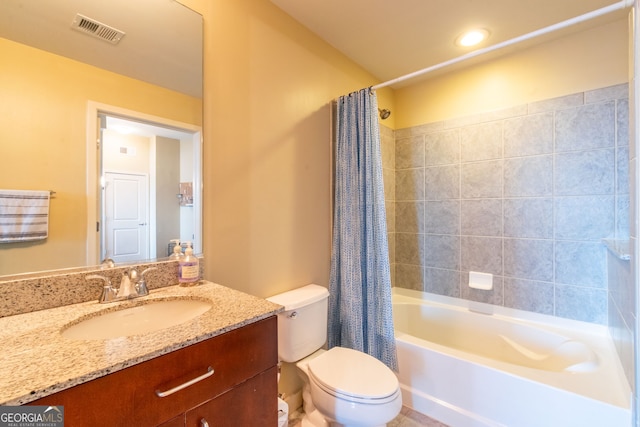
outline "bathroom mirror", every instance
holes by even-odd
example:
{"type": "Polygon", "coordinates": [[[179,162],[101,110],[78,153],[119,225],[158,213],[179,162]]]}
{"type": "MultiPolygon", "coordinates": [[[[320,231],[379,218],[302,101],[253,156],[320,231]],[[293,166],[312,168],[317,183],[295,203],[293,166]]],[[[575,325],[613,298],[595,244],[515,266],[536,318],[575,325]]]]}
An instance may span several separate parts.
{"type": "MultiPolygon", "coordinates": [[[[101,221],[104,217],[101,173],[102,147],[97,145],[103,133],[97,115],[114,111],[128,117],[130,112],[145,126],[161,121],[169,136],[162,132],[153,138],[157,147],[176,130],[186,131],[197,148],[180,157],[180,163],[190,160],[193,171],[187,178],[182,172],[179,184],[171,183],[172,203],[182,209],[201,210],[201,203],[196,206],[183,201],[191,194],[199,194],[201,179],[200,154],[202,115],[202,16],[173,0],[113,0],[106,2],[95,0],[3,0],[0,4],[0,55],[3,59],[0,68],[0,155],[4,161],[0,173],[0,189],[49,190],[53,193],[49,205],[49,233],[47,239],[32,242],[0,243],[0,279],[17,274],[96,265],[100,260],[101,221]]],[[[155,246],[146,256],[165,257],[169,236],[180,238],[180,231],[158,223],[155,246]]],[[[194,227],[191,235],[196,246],[201,248],[201,227],[194,227]]],[[[149,200],[158,199],[158,210],[162,210],[160,200],[168,196],[149,192],[149,200]]],[[[156,175],[166,175],[163,168],[156,175]]]]}

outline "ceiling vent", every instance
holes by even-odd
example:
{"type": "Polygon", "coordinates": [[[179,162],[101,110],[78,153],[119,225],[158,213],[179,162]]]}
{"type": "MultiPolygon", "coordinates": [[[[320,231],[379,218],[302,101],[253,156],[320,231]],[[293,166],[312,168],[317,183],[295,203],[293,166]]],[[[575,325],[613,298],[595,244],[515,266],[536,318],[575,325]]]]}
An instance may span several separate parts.
{"type": "Polygon", "coordinates": [[[120,41],[125,34],[125,32],[114,28],[87,17],[80,14],[77,14],[72,24],[72,28],[115,45],[120,41]]]}

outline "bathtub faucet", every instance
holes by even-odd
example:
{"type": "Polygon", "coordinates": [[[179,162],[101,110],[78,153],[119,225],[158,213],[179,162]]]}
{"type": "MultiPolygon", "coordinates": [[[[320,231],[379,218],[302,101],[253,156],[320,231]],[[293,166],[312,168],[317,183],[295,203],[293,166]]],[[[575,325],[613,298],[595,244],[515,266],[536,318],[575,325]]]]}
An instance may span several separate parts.
{"type": "Polygon", "coordinates": [[[468,306],[468,310],[471,312],[484,315],[492,316],[494,313],[493,305],[492,307],[490,304],[480,303],[470,301],[468,306]]]}

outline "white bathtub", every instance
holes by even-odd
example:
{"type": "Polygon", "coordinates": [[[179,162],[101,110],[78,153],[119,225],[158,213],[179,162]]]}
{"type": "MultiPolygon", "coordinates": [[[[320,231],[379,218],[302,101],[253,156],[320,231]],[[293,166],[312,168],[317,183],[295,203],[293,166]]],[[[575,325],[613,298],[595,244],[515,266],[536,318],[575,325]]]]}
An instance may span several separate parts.
{"type": "Polygon", "coordinates": [[[399,364],[399,377],[403,395],[403,404],[454,427],[631,427],[630,392],[606,327],[407,290],[394,288],[393,301],[399,364]]]}

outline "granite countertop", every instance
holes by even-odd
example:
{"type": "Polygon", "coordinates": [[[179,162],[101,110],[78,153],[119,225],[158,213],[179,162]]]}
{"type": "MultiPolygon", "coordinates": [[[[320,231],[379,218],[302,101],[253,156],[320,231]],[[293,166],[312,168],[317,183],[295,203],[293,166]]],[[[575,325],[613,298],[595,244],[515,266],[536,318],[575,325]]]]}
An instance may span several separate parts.
{"type": "Polygon", "coordinates": [[[192,287],[171,286],[151,291],[149,296],[121,302],[102,304],[93,301],[0,318],[0,340],[2,344],[0,352],[0,405],[20,405],[162,355],[271,316],[283,310],[282,306],[211,282],[204,282],[200,285],[192,287]],[[147,303],[151,300],[174,299],[204,299],[212,303],[212,308],[197,318],[162,330],[138,335],[105,340],[76,340],[63,337],[61,331],[69,324],[106,310],[117,310],[147,303]]]}

